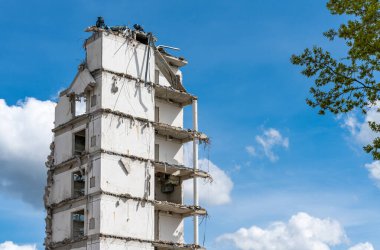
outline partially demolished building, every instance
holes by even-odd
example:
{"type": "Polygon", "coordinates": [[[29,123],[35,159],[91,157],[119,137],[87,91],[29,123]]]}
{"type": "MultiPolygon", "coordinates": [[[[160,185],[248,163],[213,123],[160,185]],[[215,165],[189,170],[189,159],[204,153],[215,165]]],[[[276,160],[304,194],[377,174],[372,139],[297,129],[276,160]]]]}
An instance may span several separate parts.
{"type": "Polygon", "coordinates": [[[92,35],[85,41],[86,58],[79,67],[78,72],[70,86],[60,94],[55,113],[54,141],[51,145],[51,153],[46,164],[48,168],[48,174],[44,200],[47,213],[45,245],[46,249],[127,249],[131,250],[144,249],[203,249],[198,242],[198,217],[206,214],[205,210],[198,205],[197,188],[197,178],[209,178],[209,174],[198,169],[198,144],[209,139],[197,129],[197,98],[187,92],[183,86],[180,68],[187,64],[187,60],[169,54],[164,47],[155,45],[156,39],[151,33],[146,33],[138,24],[131,28],[123,26],[108,27],[100,17],[97,24],[87,29],[92,35]],[[194,205],[183,205],[183,195],[182,182],[190,178],[194,179],[194,205]],[[184,217],[194,216],[194,243],[184,244],[184,217]],[[187,105],[193,105],[193,129],[183,129],[183,108],[187,105]],[[183,143],[193,141],[193,166],[184,166],[183,143]]]}

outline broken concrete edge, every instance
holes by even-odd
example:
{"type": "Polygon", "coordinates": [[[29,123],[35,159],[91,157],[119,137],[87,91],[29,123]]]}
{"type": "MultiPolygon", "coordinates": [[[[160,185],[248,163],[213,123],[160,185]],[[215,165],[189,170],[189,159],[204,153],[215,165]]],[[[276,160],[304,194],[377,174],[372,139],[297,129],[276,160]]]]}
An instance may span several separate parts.
{"type": "MultiPolygon", "coordinates": [[[[157,88],[164,89],[170,93],[171,92],[180,94],[185,95],[190,99],[192,100],[196,100],[198,99],[196,96],[189,93],[185,90],[181,90],[173,88],[174,87],[165,86],[155,83],[151,81],[145,82],[145,80],[141,78],[138,78],[128,74],[122,73],[117,72],[102,68],[91,71],[91,74],[98,74],[102,72],[105,72],[113,75],[131,80],[135,80],[137,83],[141,83],[152,86],[152,87],[157,88]]],[[[186,102],[186,105],[182,105],[185,106],[192,103],[190,102],[186,102]]]]}
{"type": "MultiPolygon", "coordinates": [[[[189,93],[185,90],[184,89],[182,90],[176,89],[172,87],[160,85],[150,81],[146,82],[145,81],[144,79],[135,77],[129,74],[117,72],[102,68],[100,68],[90,72],[93,77],[97,74],[104,72],[120,77],[127,79],[136,81],[138,83],[147,85],[151,87],[156,88],[165,89],[169,93],[171,92],[176,93],[187,96],[189,100],[195,100],[198,98],[197,97],[189,93]]],[[[82,64],[80,64],[78,73],[77,73],[76,77],[83,71],[87,68],[83,62],[82,64]]],[[[67,88],[59,93],[59,96],[62,96],[67,95],[71,85],[67,88]]],[[[183,103],[178,103],[184,106],[191,104],[191,103],[192,102],[188,101],[183,103]]],[[[73,83],[76,80],[74,79],[73,83]]]]}
{"type": "Polygon", "coordinates": [[[206,134],[205,134],[201,132],[190,129],[184,129],[180,127],[177,127],[169,125],[164,123],[156,122],[152,122],[153,126],[158,129],[156,130],[171,132],[175,134],[177,133],[178,134],[180,133],[189,135],[188,141],[190,141],[194,139],[195,138],[203,142],[208,143],[209,143],[209,139],[206,134]]]}
{"type": "Polygon", "coordinates": [[[69,93],[69,90],[73,87],[75,82],[82,72],[87,75],[90,80],[88,88],[89,86],[90,90],[92,88],[95,86],[96,82],[91,73],[86,66],[85,63],[81,63],[78,67],[78,71],[70,85],[64,90],[59,93],[59,96],[70,95],[70,94],[72,95],[76,93],[69,93]]]}
{"type": "Polygon", "coordinates": [[[179,68],[184,66],[188,64],[188,61],[184,58],[181,56],[178,57],[171,54],[166,51],[163,47],[159,46],[157,46],[157,48],[159,51],[164,57],[169,64],[173,66],[179,67],[179,68]]]}
{"type": "Polygon", "coordinates": [[[115,111],[110,109],[97,109],[95,111],[78,116],[65,123],[62,124],[51,130],[55,133],[67,127],[75,124],[81,121],[100,114],[111,114],[123,118],[129,119],[133,121],[138,121],[145,124],[151,125],[158,129],[165,131],[170,131],[174,133],[184,133],[189,136],[188,141],[189,141],[195,138],[204,143],[209,144],[210,142],[209,138],[203,132],[196,131],[189,129],[185,129],[178,127],[173,126],[163,123],[155,122],[145,118],[133,116],[119,111],[115,111]]]}
{"type": "Polygon", "coordinates": [[[53,170],[50,170],[53,168],[54,164],[54,155],[55,145],[53,141],[50,145],[50,149],[51,151],[47,158],[47,162],[46,160],[45,165],[48,169],[47,174],[47,184],[45,187],[43,199],[44,201],[44,205],[46,210],[45,225],[45,235],[44,244],[46,245],[50,244],[52,237],[52,210],[48,208],[48,198],[50,194],[51,188],[54,181],[53,176],[53,170]]]}
{"type": "Polygon", "coordinates": [[[61,241],[57,242],[53,242],[48,245],[45,245],[48,250],[54,249],[83,241],[87,242],[88,239],[93,241],[103,239],[101,238],[108,239],[116,239],[128,242],[131,241],[143,243],[151,244],[155,246],[170,247],[170,249],[187,250],[200,250],[205,249],[199,245],[191,244],[187,244],[170,241],[157,240],[143,239],[131,237],[123,237],[115,235],[111,235],[107,234],[97,233],[92,235],[75,238],[67,238],[61,241]]]}
{"type": "MultiPolygon", "coordinates": [[[[109,26],[111,27],[105,26],[104,28],[100,27],[94,26],[87,27],[84,31],[86,32],[90,32],[94,33],[90,37],[90,38],[85,39],[85,41],[84,45],[86,45],[88,41],[93,36],[103,32],[105,33],[114,35],[125,38],[131,38],[135,40],[137,35],[144,36],[145,36],[146,39],[148,36],[152,36],[153,42],[157,42],[157,36],[156,38],[153,34],[142,31],[137,30],[133,30],[124,24],[123,26],[109,26]]],[[[137,39],[137,42],[142,43],[138,41],[137,39]]]]}
{"type": "Polygon", "coordinates": [[[186,92],[186,90],[182,84],[181,81],[173,71],[171,68],[169,63],[157,48],[157,47],[153,45],[153,48],[157,66],[165,77],[174,88],[181,91],[186,92]]]}
{"type": "MultiPolygon", "coordinates": [[[[119,198],[128,200],[132,200],[143,203],[148,203],[154,206],[157,205],[166,206],[174,208],[185,209],[192,211],[188,213],[183,213],[184,216],[190,216],[196,214],[202,216],[207,216],[207,211],[203,208],[199,206],[187,205],[176,203],[166,201],[162,201],[154,200],[138,197],[132,196],[129,194],[118,194],[106,191],[101,190],[93,193],[73,198],[68,198],[56,203],[51,204],[46,206],[46,210],[53,210],[52,213],[56,209],[65,205],[88,199],[90,197],[101,195],[106,195],[119,198]]],[[[176,214],[181,214],[180,212],[176,214]]]]}
{"type": "Polygon", "coordinates": [[[89,236],[84,236],[80,237],[72,238],[67,238],[61,241],[57,242],[46,242],[44,243],[45,247],[46,250],[50,250],[62,247],[79,242],[83,241],[87,241],[88,237],[89,236]]]}
{"type": "Polygon", "coordinates": [[[78,156],[73,157],[59,164],[50,166],[50,170],[53,171],[53,172],[68,165],[70,165],[76,162],[78,162],[82,163],[85,158],[96,156],[94,155],[103,154],[114,155],[140,161],[143,162],[150,162],[155,166],[159,165],[160,166],[166,166],[171,168],[175,168],[179,170],[185,170],[193,173],[193,177],[198,177],[208,179],[212,182],[212,176],[208,173],[205,171],[199,169],[197,170],[192,169],[194,168],[187,167],[184,165],[174,164],[166,162],[158,161],[128,154],[125,154],[106,150],[102,149],[100,149],[93,152],[83,154],[79,159],[78,156]]]}
{"type": "MultiPolygon", "coordinates": [[[[103,28],[95,26],[86,27],[85,32],[93,32],[93,35],[89,38],[85,40],[84,46],[84,48],[87,43],[92,41],[91,37],[102,32],[110,33],[111,34],[125,38],[131,38],[135,39],[133,34],[138,34],[148,36],[148,33],[130,29],[128,26],[122,25],[124,26],[115,26],[103,28]]],[[[161,47],[158,47],[159,52],[166,58],[167,56],[170,60],[171,59],[177,60],[181,62],[181,65],[175,65],[173,66],[181,67],[187,64],[188,63],[186,59],[180,56],[180,57],[175,56],[169,53],[161,47]]],[[[157,39],[153,34],[153,40],[157,42],[157,39]]]]}
{"type": "Polygon", "coordinates": [[[139,43],[144,45],[151,46],[154,51],[156,57],[161,63],[157,63],[157,65],[162,71],[166,71],[170,76],[168,80],[174,87],[182,91],[186,91],[180,80],[175,76],[175,74],[170,67],[171,66],[181,67],[186,65],[187,61],[182,57],[177,57],[168,53],[162,48],[157,48],[155,44],[157,39],[152,33],[135,30],[132,30],[126,26],[121,26],[109,27],[107,26],[103,28],[94,26],[90,26],[84,31],[89,32],[93,32],[93,35],[89,38],[85,40],[84,44],[84,48],[86,48],[87,44],[93,41],[98,37],[100,33],[110,34],[121,37],[125,39],[132,39],[139,43]],[[141,42],[136,36],[141,36],[148,40],[148,44],[141,42]],[[151,43],[149,42],[149,38],[152,38],[151,43]]]}

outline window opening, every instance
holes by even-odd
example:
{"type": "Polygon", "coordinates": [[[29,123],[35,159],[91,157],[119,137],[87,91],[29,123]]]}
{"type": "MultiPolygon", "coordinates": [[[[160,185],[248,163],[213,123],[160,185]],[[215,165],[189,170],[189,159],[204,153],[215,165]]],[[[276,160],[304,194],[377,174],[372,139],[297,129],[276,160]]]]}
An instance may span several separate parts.
{"type": "Polygon", "coordinates": [[[73,186],[73,197],[75,198],[86,195],[85,194],[85,178],[81,173],[80,171],[76,171],[78,172],[74,172],[72,176],[73,186]]]}
{"type": "Polygon", "coordinates": [[[74,155],[80,155],[85,151],[86,135],[85,129],[74,134],[74,155]]]}
{"type": "Polygon", "coordinates": [[[72,107],[71,105],[72,112],[74,116],[78,116],[86,113],[86,100],[85,96],[75,95],[73,99],[72,97],[72,107]]]}
{"type": "Polygon", "coordinates": [[[84,210],[78,210],[80,211],[73,212],[72,215],[72,234],[73,238],[76,238],[84,236],[84,210]]]}

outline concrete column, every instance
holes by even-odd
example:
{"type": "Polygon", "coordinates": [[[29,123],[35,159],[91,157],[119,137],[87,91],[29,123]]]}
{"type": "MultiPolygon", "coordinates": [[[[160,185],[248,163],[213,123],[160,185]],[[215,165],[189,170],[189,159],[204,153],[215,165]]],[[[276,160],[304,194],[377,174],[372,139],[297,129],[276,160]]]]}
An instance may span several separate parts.
{"type": "MultiPolygon", "coordinates": [[[[194,171],[198,171],[198,139],[194,137],[193,142],[193,167],[194,171]]],[[[193,112],[193,129],[194,131],[198,131],[198,118],[197,101],[198,100],[194,99],[192,104],[193,112]]],[[[194,176],[193,181],[193,194],[194,206],[199,206],[198,189],[198,181],[196,176],[194,176]]],[[[193,221],[194,223],[194,244],[199,244],[199,239],[198,234],[199,236],[198,227],[198,215],[194,215],[193,221]]]]}

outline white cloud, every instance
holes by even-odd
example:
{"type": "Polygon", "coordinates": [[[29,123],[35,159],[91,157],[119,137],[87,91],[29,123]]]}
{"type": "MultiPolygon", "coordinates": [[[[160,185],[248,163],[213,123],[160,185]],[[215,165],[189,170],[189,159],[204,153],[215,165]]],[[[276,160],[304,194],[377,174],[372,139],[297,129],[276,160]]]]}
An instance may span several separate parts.
{"type": "MultiPolygon", "coordinates": [[[[199,198],[201,203],[205,203],[211,205],[222,205],[231,202],[231,192],[233,188],[233,183],[229,176],[221,169],[210,161],[206,159],[199,159],[199,168],[210,173],[214,181],[205,180],[198,177],[198,182],[199,198]]],[[[188,180],[184,182],[184,192],[185,198],[191,200],[193,193],[193,180],[188,180]]]]}
{"type": "Polygon", "coordinates": [[[248,228],[240,228],[237,232],[224,234],[217,238],[217,242],[231,242],[237,249],[246,250],[303,250],[329,250],[331,246],[335,246],[344,243],[348,241],[344,230],[340,223],[329,218],[321,219],[311,216],[306,213],[300,212],[290,218],[289,222],[275,222],[265,229],[255,226],[248,228]]]}
{"type": "Polygon", "coordinates": [[[246,146],[246,151],[247,151],[249,155],[254,156],[256,155],[256,149],[252,146],[246,146]]]}
{"type": "MultiPolygon", "coordinates": [[[[199,198],[201,204],[204,203],[210,205],[222,205],[231,202],[231,193],[234,184],[230,178],[225,171],[220,168],[208,159],[199,159],[199,168],[209,173],[212,177],[213,181],[198,178],[198,182],[199,198]]],[[[186,180],[183,185],[185,199],[191,201],[193,196],[193,179],[189,180],[186,180]]],[[[186,166],[192,166],[192,142],[184,145],[184,161],[186,166]]]]}
{"type": "Polygon", "coordinates": [[[369,174],[370,178],[374,180],[377,184],[380,189],[380,161],[374,161],[374,162],[367,164],[365,164],[365,166],[369,172],[369,174]]]}
{"type": "MultiPolygon", "coordinates": [[[[375,133],[369,126],[368,122],[373,121],[380,122],[380,112],[377,111],[380,107],[380,104],[378,104],[368,109],[368,110],[362,121],[359,121],[357,114],[351,114],[346,116],[343,120],[342,127],[347,128],[355,142],[361,146],[371,144],[376,137],[380,136],[379,133],[375,133]]],[[[380,189],[380,161],[375,161],[371,163],[365,164],[366,169],[369,171],[369,177],[374,180],[380,189]]]]}
{"type": "MultiPolygon", "coordinates": [[[[274,148],[279,147],[281,147],[287,149],[289,146],[289,140],[287,137],[283,137],[283,136],[278,130],[273,128],[265,129],[262,135],[257,135],[255,138],[256,142],[264,154],[270,161],[274,162],[278,160],[278,156],[274,153],[274,148]]],[[[246,145],[246,150],[250,155],[255,156],[257,155],[256,148],[250,145],[248,145],[247,147],[246,145]]]]}
{"type": "Polygon", "coordinates": [[[37,248],[35,244],[33,245],[19,245],[15,244],[11,241],[5,241],[4,243],[0,243],[0,250],[37,250],[37,248]]]}
{"type": "Polygon", "coordinates": [[[365,243],[360,243],[356,245],[349,248],[348,250],[374,250],[374,248],[372,244],[367,242],[365,243]]]}
{"type": "Polygon", "coordinates": [[[375,132],[369,127],[368,122],[373,121],[380,122],[380,112],[376,111],[379,109],[380,105],[376,105],[368,109],[367,113],[362,120],[359,120],[358,115],[353,113],[346,116],[343,120],[342,127],[347,128],[351,135],[360,146],[366,145],[372,143],[373,139],[377,136],[375,132]]]}
{"type": "Polygon", "coordinates": [[[0,192],[8,193],[19,196],[25,201],[30,203],[37,207],[42,207],[42,195],[45,178],[46,169],[44,163],[49,152],[49,145],[52,140],[52,134],[51,130],[53,127],[55,103],[50,101],[42,101],[32,98],[28,98],[24,101],[20,101],[15,105],[10,106],[2,99],[0,99],[0,116],[2,120],[0,123],[0,169],[1,173],[0,178],[0,192]]]}

